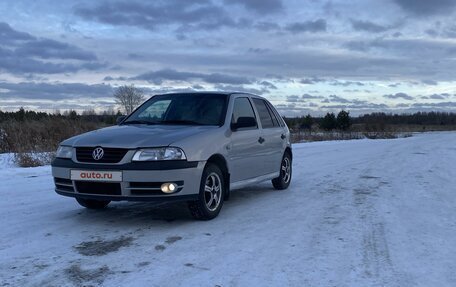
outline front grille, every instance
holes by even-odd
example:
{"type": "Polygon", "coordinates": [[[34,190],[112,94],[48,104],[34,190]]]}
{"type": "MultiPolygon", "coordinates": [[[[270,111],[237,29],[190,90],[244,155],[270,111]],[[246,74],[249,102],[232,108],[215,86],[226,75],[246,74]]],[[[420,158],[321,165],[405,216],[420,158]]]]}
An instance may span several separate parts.
{"type": "Polygon", "coordinates": [[[98,160],[95,160],[92,155],[94,150],[97,147],[76,147],[76,157],[79,162],[98,163],[116,163],[120,162],[128,151],[128,149],[116,148],[103,148],[104,154],[102,158],[98,160]]]}
{"type": "Polygon", "coordinates": [[[70,179],[58,178],[54,178],[55,184],[56,189],[69,192],[74,192],[74,190],[72,182],[70,179]]]}
{"type": "Polygon", "coordinates": [[[77,192],[82,193],[101,195],[121,195],[121,188],[120,183],[114,183],[96,182],[76,181],[75,183],[77,192]]]}

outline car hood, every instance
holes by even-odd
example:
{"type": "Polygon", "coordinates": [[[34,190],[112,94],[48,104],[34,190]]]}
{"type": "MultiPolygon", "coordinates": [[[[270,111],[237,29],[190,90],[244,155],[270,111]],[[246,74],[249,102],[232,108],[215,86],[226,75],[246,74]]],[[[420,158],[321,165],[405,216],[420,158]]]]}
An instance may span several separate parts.
{"type": "Polygon", "coordinates": [[[77,147],[92,147],[97,146],[119,148],[132,148],[151,147],[168,146],[175,142],[206,131],[218,128],[214,126],[193,126],[171,125],[120,125],[101,129],[82,134],[63,141],[62,144],[77,147]]]}

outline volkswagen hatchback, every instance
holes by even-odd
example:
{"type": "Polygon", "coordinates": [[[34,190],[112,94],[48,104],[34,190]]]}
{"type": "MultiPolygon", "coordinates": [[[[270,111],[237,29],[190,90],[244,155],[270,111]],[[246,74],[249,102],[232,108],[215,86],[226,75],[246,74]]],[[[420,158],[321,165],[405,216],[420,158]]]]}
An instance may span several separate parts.
{"type": "Polygon", "coordinates": [[[292,173],[292,153],[289,130],[279,114],[269,101],[253,94],[203,92],[205,93],[180,93],[155,95],[126,117],[119,119],[117,125],[82,134],[63,141],[59,147],[52,168],[56,192],[61,195],[74,197],[79,204],[87,208],[96,209],[104,208],[112,201],[165,201],[182,200],[187,201],[190,212],[197,219],[212,219],[218,215],[225,200],[229,198],[231,190],[270,180],[276,189],[286,189],[290,184],[292,173]]]}

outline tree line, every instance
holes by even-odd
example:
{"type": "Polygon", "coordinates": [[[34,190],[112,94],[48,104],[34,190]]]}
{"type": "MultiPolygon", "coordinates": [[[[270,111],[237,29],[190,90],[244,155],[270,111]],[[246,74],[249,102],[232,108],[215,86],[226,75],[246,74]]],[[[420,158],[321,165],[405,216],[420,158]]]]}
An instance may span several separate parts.
{"type": "Polygon", "coordinates": [[[366,114],[356,117],[351,117],[348,111],[343,110],[336,114],[332,113],[328,113],[322,117],[313,117],[309,114],[305,116],[290,118],[284,117],[284,119],[290,128],[300,130],[311,130],[316,128],[327,131],[335,130],[348,131],[353,125],[364,126],[368,129],[373,130],[384,130],[386,126],[411,125],[426,127],[427,126],[447,126],[456,127],[456,113],[444,112],[418,112],[410,114],[375,113],[366,114]]]}
{"type": "MultiPolygon", "coordinates": [[[[289,127],[294,129],[309,130],[316,127],[323,130],[340,130],[344,131],[350,129],[352,125],[357,125],[361,124],[370,125],[413,125],[456,126],[456,113],[444,112],[420,112],[409,114],[376,113],[366,114],[356,117],[352,117],[348,111],[343,110],[338,113],[328,113],[322,117],[313,117],[309,115],[293,118],[283,117],[289,127]]],[[[5,121],[12,120],[20,122],[25,121],[39,121],[45,119],[64,119],[88,121],[108,125],[114,124],[117,118],[123,114],[120,111],[108,110],[96,113],[94,110],[88,110],[78,113],[72,109],[64,112],[57,111],[50,113],[28,110],[21,108],[18,111],[10,112],[0,110],[0,123],[5,121]]]]}
{"type": "Polygon", "coordinates": [[[116,118],[122,115],[121,111],[114,112],[113,110],[109,110],[98,113],[93,110],[87,110],[79,113],[74,110],[68,110],[61,113],[60,111],[56,111],[53,113],[39,112],[31,110],[26,110],[23,108],[18,109],[20,110],[14,112],[0,111],[0,123],[8,121],[24,122],[27,121],[37,121],[53,119],[65,119],[72,120],[85,121],[109,125],[116,123],[116,118]]]}
{"type": "Polygon", "coordinates": [[[328,113],[323,117],[313,117],[309,114],[305,116],[292,118],[283,117],[289,127],[293,129],[304,130],[312,130],[316,126],[321,129],[326,131],[339,130],[345,131],[349,130],[352,124],[352,119],[348,111],[342,110],[337,114],[332,113],[328,113]]]}

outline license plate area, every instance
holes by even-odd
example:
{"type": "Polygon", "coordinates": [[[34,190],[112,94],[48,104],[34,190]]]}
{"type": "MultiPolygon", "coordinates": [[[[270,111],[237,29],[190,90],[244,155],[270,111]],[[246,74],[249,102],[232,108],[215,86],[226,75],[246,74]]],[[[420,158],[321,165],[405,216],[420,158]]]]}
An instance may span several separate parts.
{"type": "Polygon", "coordinates": [[[121,182],[122,180],[122,172],[120,171],[103,171],[83,170],[71,170],[70,173],[70,178],[71,180],[80,181],[89,181],[110,182],[121,182]]]}

